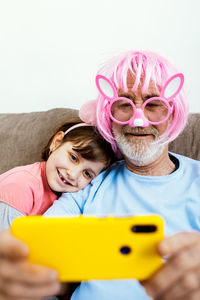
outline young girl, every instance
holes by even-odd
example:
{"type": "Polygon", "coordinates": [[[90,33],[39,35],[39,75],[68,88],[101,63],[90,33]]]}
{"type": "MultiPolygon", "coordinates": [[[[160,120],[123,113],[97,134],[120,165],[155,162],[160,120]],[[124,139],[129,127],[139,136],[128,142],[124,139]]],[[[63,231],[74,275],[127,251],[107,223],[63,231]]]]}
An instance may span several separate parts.
{"type": "Polygon", "coordinates": [[[9,227],[11,223],[16,217],[24,215],[36,215],[43,214],[63,192],[75,192],[83,188],[90,183],[92,179],[96,176],[111,163],[114,157],[110,144],[106,142],[97,132],[93,126],[83,123],[72,122],[64,124],[60,127],[49,141],[42,154],[43,162],[37,162],[30,165],[17,167],[8,171],[0,176],[0,230],[9,227]]]}

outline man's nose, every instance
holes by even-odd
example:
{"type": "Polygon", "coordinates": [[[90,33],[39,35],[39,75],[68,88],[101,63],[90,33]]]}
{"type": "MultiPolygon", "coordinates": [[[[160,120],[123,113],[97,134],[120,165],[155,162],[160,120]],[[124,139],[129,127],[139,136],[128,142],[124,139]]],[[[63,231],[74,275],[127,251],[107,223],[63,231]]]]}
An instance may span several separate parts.
{"type": "Polygon", "coordinates": [[[141,109],[143,104],[143,100],[142,95],[137,95],[137,96],[134,101],[133,101],[135,106],[137,109],[141,109]]]}
{"type": "Polygon", "coordinates": [[[144,114],[143,110],[140,108],[136,108],[134,114],[129,123],[129,126],[132,127],[146,127],[150,124],[149,123],[145,117],[144,114]]]}

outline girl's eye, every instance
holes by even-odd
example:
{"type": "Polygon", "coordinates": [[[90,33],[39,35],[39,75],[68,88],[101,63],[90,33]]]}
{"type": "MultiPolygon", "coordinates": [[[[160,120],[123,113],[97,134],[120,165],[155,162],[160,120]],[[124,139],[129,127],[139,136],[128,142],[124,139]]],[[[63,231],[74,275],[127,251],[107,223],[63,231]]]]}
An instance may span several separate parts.
{"type": "Polygon", "coordinates": [[[77,156],[72,153],[70,153],[70,157],[73,162],[77,162],[78,160],[78,158],[76,157],[77,156]]]}
{"type": "Polygon", "coordinates": [[[87,179],[91,180],[93,177],[91,173],[87,170],[84,170],[84,175],[87,179]]]}

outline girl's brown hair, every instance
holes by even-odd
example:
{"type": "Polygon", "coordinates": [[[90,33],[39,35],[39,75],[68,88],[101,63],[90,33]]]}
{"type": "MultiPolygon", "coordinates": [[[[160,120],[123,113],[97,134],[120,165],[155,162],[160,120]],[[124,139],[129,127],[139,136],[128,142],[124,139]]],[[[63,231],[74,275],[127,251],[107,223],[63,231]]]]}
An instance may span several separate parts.
{"type": "MultiPolygon", "coordinates": [[[[69,142],[73,143],[73,150],[77,152],[85,159],[95,161],[100,161],[105,163],[105,169],[112,163],[116,160],[115,156],[112,150],[110,143],[104,140],[104,138],[100,135],[95,127],[91,126],[83,126],[74,129],[66,134],[63,139],[62,143],[69,142]]],[[[42,153],[42,159],[46,162],[50,154],[50,146],[54,137],[57,132],[62,131],[64,132],[75,124],[80,123],[79,118],[70,122],[65,123],[58,128],[55,133],[50,139],[42,153]]]]}

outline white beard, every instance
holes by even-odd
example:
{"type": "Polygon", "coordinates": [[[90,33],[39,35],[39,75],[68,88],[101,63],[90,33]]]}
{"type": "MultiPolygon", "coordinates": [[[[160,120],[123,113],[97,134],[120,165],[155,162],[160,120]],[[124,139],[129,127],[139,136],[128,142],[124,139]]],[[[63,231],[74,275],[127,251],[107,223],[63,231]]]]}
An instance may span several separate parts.
{"type": "Polygon", "coordinates": [[[165,145],[156,143],[155,142],[158,138],[158,136],[155,137],[155,141],[153,142],[147,140],[136,138],[131,138],[131,142],[128,138],[128,137],[123,134],[120,134],[113,126],[113,134],[117,143],[118,147],[124,156],[130,160],[134,165],[139,166],[145,166],[153,162],[158,158],[160,157],[163,152],[165,148],[165,145]]]}

